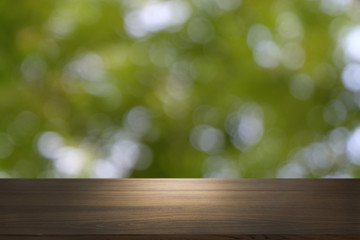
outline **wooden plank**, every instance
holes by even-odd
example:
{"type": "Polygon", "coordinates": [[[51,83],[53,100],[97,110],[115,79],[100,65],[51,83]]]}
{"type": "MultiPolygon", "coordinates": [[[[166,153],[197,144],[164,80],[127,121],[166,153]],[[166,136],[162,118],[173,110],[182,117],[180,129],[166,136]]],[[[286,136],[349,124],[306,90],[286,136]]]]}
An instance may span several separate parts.
{"type": "Polygon", "coordinates": [[[208,240],[358,240],[360,236],[356,235],[221,235],[223,236],[217,235],[95,235],[85,235],[81,236],[67,235],[57,236],[51,235],[29,236],[17,235],[19,236],[9,235],[0,235],[0,239],[7,240],[42,240],[46,239],[53,240],[197,240],[201,239],[208,240]]]}
{"type": "Polygon", "coordinates": [[[35,238],[59,239],[138,239],[293,239],[360,239],[360,181],[355,179],[199,179],[32,179],[1,179],[0,184],[0,238],[5,239],[35,238]]]}

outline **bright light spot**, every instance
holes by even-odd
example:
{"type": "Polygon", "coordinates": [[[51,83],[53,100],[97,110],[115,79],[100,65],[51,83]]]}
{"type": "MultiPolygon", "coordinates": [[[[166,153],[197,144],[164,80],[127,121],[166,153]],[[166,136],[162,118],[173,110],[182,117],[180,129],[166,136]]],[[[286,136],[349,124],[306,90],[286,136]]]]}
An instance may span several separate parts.
{"type": "Polygon", "coordinates": [[[101,159],[101,160],[96,161],[93,171],[93,177],[98,178],[117,178],[118,176],[117,170],[115,166],[111,162],[107,161],[101,159]]]}
{"type": "Polygon", "coordinates": [[[68,8],[64,7],[66,8],[61,8],[56,10],[54,15],[53,16],[49,18],[48,22],[46,24],[46,29],[53,34],[56,38],[60,39],[64,38],[70,34],[74,31],[76,26],[74,20],[74,13],[75,13],[74,9],[68,8]]]}
{"type": "Polygon", "coordinates": [[[206,19],[200,18],[196,18],[189,23],[187,31],[189,36],[192,41],[196,43],[203,44],[210,42],[214,36],[214,32],[215,32],[213,25],[206,19]]]}
{"type": "Polygon", "coordinates": [[[63,138],[57,133],[55,132],[44,132],[40,137],[38,141],[38,149],[41,154],[45,157],[50,159],[55,157],[55,152],[59,149],[64,146],[63,138]]]}
{"type": "Polygon", "coordinates": [[[151,150],[148,146],[144,144],[139,144],[140,154],[134,167],[135,170],[144,170],[148,168],[151,164],[152,163],[153,155],[151,150]]]}
{"type": "Polygon", "coordinates": [[[11,178],[12,176],[6,172],[4,171],[0,171],[0,179],[7,178],[11,178]]]}
{"type": "Polygon", "coordinates": [[[252,25],[249,30],[247,36],[247,43],[250,48],[254,48],[255,47],[261,42],[272,41],[272,34],[269,28],[264,25],[260,24],[254,24],[256,25],[252,25]]]}
{"type": "Polygon", "coordinates": [[[216,0],[216,2],[221,9],[225,11],[229,11],[237,9],[242,3],[242,0],[216,0]]]}
{"type": "Polygon", "coordinates": [[[86,161],[86,155],[84,151],[80,149],[72,147],[62,147],[56,151],[54,155],[54,165],[57,171],[63,174],[69,175],[71,176],[75,176],[79,174],[83,168],[86,161]]]}
{"type": "Polygon", "coordinates": [[[240,177],[240,174],[237,167],[235,163],[228,159],[218,156],[212,156],[208,158],[207,158],[203,166],[203,177],[206,178],[236,178],[240,177]]]}
{"type": "Polygon", "coordinates": [[[90,52],[82,55],[79,59],[72,62],[67,65],[65,75],[66,76],[68,75],[73,78],[81,78],[90,81],[97,81],[102,80],[105,74],[104,69],[104,64],[102,58],[98,55],[94,53],[90,52]]]}
{"type": "Polygon", "coordinates": [[[281,58],[281,52],[277,44],[271,41],[262,41],[255,46],[254,51],[254,58],[258,65],[259,65],[265,68],[276,68],[278,65],[281,58]]]}
{"type": "Polygon", "coordinates": [[[328,143],[329,147],[334,155],[341,155],[345,153],[346,151],[346,141],[348,137],[348,130],[342,127],[341,127],[333,130],[329,135],[328,143]]]}
{"type": "Polygon", "coordinates": [[[345,55],[351,59],[358,61],[360,61],[360,25],[356,27],[345,37],[345,38],[343,42],[343,46],[345,53],[345,55]]]}
{"type": "Polygon", "coordinates": [[[278,170],[277,177],[280,178],[300,178],[304,177],[306,172],[303,166],[297,163],[294,163],[292,162],[287,164],[278,170]]]}
{"type": "Polygon", "coordinates": [[[360,127],[357,127],[353,133],[352,133],[347,142],[347,148],[346,146],[347,151],[347,155],[350,161],[355,164],[358,165],[360,165],[360,127]]]}
{"type": "Polygon", "coordinates": [[[234,113],[230,115],[226,122],[226,129],[228,133],[232,136],[232,142],[235,146],[241,150],[247,147],[255,145],[260,141],[263,135],[264,130],[263,121],[263,113],[261,107],[254,103],[248,103],[241,108],[239,112],[234,113]]]}
{"type": "Polygon", "coordinates": [[[304,74],[298,74],[293,77],[289,83],[289,89],[292,95],[297,99],[301,100],[305,100],[309,99],[312,95],[314,91],[314,84],[312,80],[308,75],[304,74]]]}
{"type": "Polygon", "coordinates": [[[59,17],[52,17],[54,18],[50,18],[48,24],[47,29],[53,33],[57,38],[63,38],[65,37],[74,31],[75,26],[74,25],[72,22],[65,19],[63,19],[59,17]]]}
{"type": "Polygon", "coordinates": [[[120,140],[113,145],[111,149],[111,154],[109,159],[110,159],[118,166],[122,168],[124,168],[131,169],[136,163],[136,161],[140,154],[139,145],[139,144],[133,141],[127,140],[120,140]]]}
{"type": "Polygon", "coordinates": [[[127,115],[125,119],[125,124],[137,137],[141,137],[147,134],[150,129],[152,124],[151,119],[151,115],[148,109],[144,107],[140,106],[139,106],[132,108],[127,115]]]}
{"type": "Polygon", "coordinates": [[[190,141],[194,147],[195,148],[204,152],[209,153],[213,153],[219,151],[224,145],[224,137],[225,139],[223,132],[220,130],[207,125],[202,125],[198,126],[191,132],[190,141]]]}
{"type": "Polygon", "coordinates": [[[54,132],[44,132],[40,137],[38,141],[38,147],[39,151],[43,156],[52,160],[55,168],[59,173],[69,176],[77,176],[83,169],[87,159],[87,156],[85,151],[81,149],[73,147],[68,146],[64,146],[64,142],[62,137],[58,133],[54,132]]]}
{"type": "Polygon", "coordinates": [[[12,154],[13,150],[13,145],[9,138],[7,134],[1,133],[0,134],[0,159],[4,159],[8,157],[12,154]]]}
{"type": "Polygon", "coordinates": [[[323,177],[325,178],[353,178],[355,177],[350,174],[341,172],[336,172],[325,176],[323,177]]]}
{"type": "Polygon", "coordinates": [[[259,142],[262,136],[263,132],[262,120],[255,116],[247,115],[249,116],[244,115],[241,119],[237,130],[240,138],[245,144],[250,145],[254,145],[259,142]]]}
{"type": "Polygon", "coordinates": [[[152,159],[152,153],[149,147],[143,144],[130,140],[124,139],[120,139],[111,147],[111,151],[108,160],[115,164],[118,169],[119,177],[127,177],[131,173],[132,169],[143,170],[150,166],[152,159]]]}
{"type": "Polygon", "coordinates": [[[254,145],[259,142],[261,138],[263,133],[263,129],[262,120],[255,116],[250,115],[246,115],[242,117],[238,126],[238,134],[241,140],[247,145],[254,145]]]}
{"type": "Polygon", "coordinates": [[[344,85],[348,90],[353,91],[355,92],[360,91],[360,64],[356,63],[349,63],[345,68],[342,73],[342,80],[344,85]]]}
{"type": "Polygon", "coordinates": [[[182,25],[189,18],[190,14],[190,8],[188,4],[182,1],[178,0],[174,0],[172,1],[167,1],[163,2],[153,1],[147,2],[141,9],[132,11],[126,15],[125,19],[126,29],[129,34],[135,37],[142,37],[146,35],[151,32],[155,32],[163,30],[170,27],[182,25]]]}
{"type": "Polygon", "coordinates": [[[327,144],[326,144],[319,142],[315,142],[303,150],[303,156],[307,166],[313,171],[315,171],[319,169],[328,170],[330,169],[334,162],[334,159],[331,154],[327,144]]]}
{"type": "Polygon", "coordinates": [[[292,155],[289,163],[279,169],[277,176],[279,177],[288,178],[293,177],[297,178],[306,177],[308,173],[316,176],[328,177],[335,176],[341,176],[341,174],[345,174],[344,170],[347,170],[342,166],[346,166],[344,155],[347,151],[349,157],[349,152],[355,153],[353,151],[349,151],[349,146],[356,151],[355,155],[357,155],[357,160],[360,166],[360,153],[359,146],[353,145],[354,141],[360,143],[360,127],[356,137],[351,140],[348,140],[348,129],[341,127],[339,127],[329,133],[327,137],[323,138],[323,141],[319,142],[315,142],[303,148],[298,149],[292,155]]]}
{"type": "Polygon", "coordinates": [[[40,57],[35,55],[30,55],[24,59],[21,65],[22,76],[23,75],[25,79],[30,80],[30,81],[37,80],[44,76],[47,66],[46,62],[40,57]]]}
{"type": "Polygon", "coordinates": [[[293,43],[288,43],[283,46],[281,50],[282,54],[282,62],[285,67],[292,70],[296,70],[301,68],[304,64],[305,60],[305,53],[304,49],[300,44],[292,42],[293,43]]]}
{"type": "Polygon", "coordinates": [[[332,16],[336,16],[342,14],[346,11],[349,10],[353,2],[352,0],[322,0],[321,3],[321,8],[323,12],[327,14],[332,16]]]}
{"type": "Polygon", "coordinates": [[[303,36],[303,28],[300,19],[292,12],[284,12],[280,14],[279,15],[276,20],[276,25],[277,31],[281,37],[285,39],[296,40],[294,39],[301,40],[303,36]]]}

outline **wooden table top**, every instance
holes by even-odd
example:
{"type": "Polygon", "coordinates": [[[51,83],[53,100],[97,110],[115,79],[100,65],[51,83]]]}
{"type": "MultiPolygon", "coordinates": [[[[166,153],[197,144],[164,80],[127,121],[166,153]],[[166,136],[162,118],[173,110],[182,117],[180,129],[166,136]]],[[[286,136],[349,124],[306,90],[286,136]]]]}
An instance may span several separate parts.
{"type": "Polygon", "coordinates": [[[208,239],[212,240],[229,239],[360,239],[360,180],[352,179],[0,179],[0,239],[37,239],[41,238],[52,239],[208,239]]]}

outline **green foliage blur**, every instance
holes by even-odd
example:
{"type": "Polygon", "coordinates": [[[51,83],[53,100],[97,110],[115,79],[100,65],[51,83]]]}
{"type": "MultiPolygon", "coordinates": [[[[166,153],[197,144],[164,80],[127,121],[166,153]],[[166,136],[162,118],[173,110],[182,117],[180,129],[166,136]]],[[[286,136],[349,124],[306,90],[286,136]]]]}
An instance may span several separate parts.
{"type": "Polygon", "coordinates": [[[360,177],[360,172],[360,64],[360,3],[355,0],[275,0],[271,1],[211,0],[126,1],[104,0],[2,0],[0,4],[0,177],[44,178],[49,177],[91,177],[192,178],[205,177],[228,178],[319,177],[360,177]]]}

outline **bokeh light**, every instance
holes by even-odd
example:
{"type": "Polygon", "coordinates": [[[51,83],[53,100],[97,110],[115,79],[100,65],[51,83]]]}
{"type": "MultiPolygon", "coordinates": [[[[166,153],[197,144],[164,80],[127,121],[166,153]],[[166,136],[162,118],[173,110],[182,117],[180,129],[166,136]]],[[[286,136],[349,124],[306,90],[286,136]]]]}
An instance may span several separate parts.
{"type": "Polygon", "coordinates": [[[264,2],[237,0],[124,0],[120,1],[98,0],[62,0],[38,1],[21,0],[0,2],[0,177],[68,177],[72,178],[171,177],[203,177],[207,178],[268,177],[360,177],[360,2],[355,0],[311,0],[297,1],[275,0],[264,2]]]}

